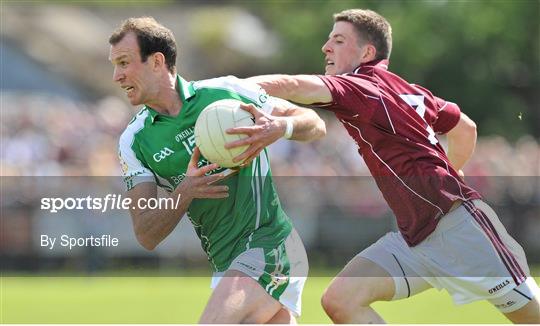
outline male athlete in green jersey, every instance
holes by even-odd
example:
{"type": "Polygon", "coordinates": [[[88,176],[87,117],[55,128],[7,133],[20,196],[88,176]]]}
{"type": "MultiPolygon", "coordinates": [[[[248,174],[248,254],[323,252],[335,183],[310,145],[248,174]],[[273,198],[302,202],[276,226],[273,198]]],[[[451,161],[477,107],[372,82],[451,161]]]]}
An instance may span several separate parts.
{"type": "Polygon", "coordinates": [[[266,151],[253,158],[235,174],[225,177],[230,172],[206,161],[195,146],[193,130],[197,117],[206,106],[220,99],[236,99],[251,105],[242,106],[254,115],[257,127],[273,131],[270,137],[276,140],[285,135],[295,140],[310,140],[325,136],[325,123],[311,110],[299,108],[287,102],[267,96],[261,88],[231,76],[188,83],[176,73],[176,44],[172,32],[149,17],[127,19],[110,37],[110,60],[114,67],[113,79],[124,89],[131,105],[145,105],[129,124],[120,139],[119,154],[129,196],[135,204],[141,198],[156,198],[158,186],[168,191],[172,198],[180,198],[178,207],[168,210],[154,210],[132,207],[131,212],[136,238],[146,248],[151,250],[170,234],[185,213],[190,218],[215,273],[212,282],[214,291],[200,320],[203,323],[291,323],[300,313],[301,294],[307,273],[307,257],[302,243],[282,209],[273,183],[266,151]]]}

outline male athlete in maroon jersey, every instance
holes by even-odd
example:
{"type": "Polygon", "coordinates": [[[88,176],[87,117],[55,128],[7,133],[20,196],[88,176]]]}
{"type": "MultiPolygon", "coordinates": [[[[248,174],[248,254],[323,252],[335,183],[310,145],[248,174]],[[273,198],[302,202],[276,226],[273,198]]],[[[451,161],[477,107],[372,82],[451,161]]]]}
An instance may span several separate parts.
{"type": "Polygon", "coordinates": [[[360,152],[384,197],[396,216],[401,233],[408,244],[412,246],[417,244],[427,237],[435,228],[439,219],[450,210],[455,202],[481,198],[479,194],[465,184],[449,161],[444,150],[435,137],[435,133],[446,134],[460,121],[460,110],[456,104],[434,97],[428,90],[408,83],[396,75],[387,71],[388,60],[377,60],[365,64],[355,70],[353,74],[338,76],[319,76],[329,89],[332,95],[332,103],[321,106],[334,112],[358,145],[360,152]]]}
{"type": "MultiPolygon", "coordinates": [[[[375,301],[400,299],[414,295],[430,287],[445,288],[458,304],[487,299],[513,322],[540,323],[540,289],[530,274],[523,249],[506,231],[493,210],[480,199],[480,195],[462,180],[462,168],[472,154],[476,141],[476,125],[454,104],[433,96],[427,89],[409,83],[387,70],[391,49],[391,27],[384,17],[370,10],[351,9],[334,15],[335,24],[327,42],[322,49],[325,55],[326,76],[299,75],[295,76],[279,75],[253,77],[269,94],[299,103],[315,105],[333,111],[359,146],[359,151],[398,221],[399,231],[389,233],[353,258],[332,282],[322,298],[323,308],[335,323],[384,323],[383,319],[369,306],[375,301]],[[436,133],[447,135],[449,148],[446,154],[437,140],[436,133]]],[[[275,134],[291,133],[284,122],[267,117],[263,126],[236,128],[231,133],[245,133],[249,135],[246,139],[230,143],[229,147],[250,144],[249,148],[236,158],[251,160],[267,145],[276,140],[275,134]]],[[[251,112],[259,116],[263,114],[252,107],[251,112]]]]}

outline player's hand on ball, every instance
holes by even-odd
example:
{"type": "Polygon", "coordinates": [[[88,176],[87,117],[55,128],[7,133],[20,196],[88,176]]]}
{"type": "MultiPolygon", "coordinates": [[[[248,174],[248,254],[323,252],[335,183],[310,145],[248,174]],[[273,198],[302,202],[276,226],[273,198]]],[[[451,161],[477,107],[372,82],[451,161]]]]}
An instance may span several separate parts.
{"type": "Polygon", "coordinates": [[[209,175],[205,175],[209,172],[220,167],[219,165],[214,163],[198,168],[198,163],[200,156],[200,152],[197,146],[195,147],[186,172],[186,178],[180,183],[181,191],[182,196],[186,196],[192,199],[195,198],[224,198],[228,197],[228,187],[224,185],[215,185],[214,183],[226,177],[223,173],[209,175]]]}
{"type": "Polygon", "coordinates": [[[225,130],[229,134],[246,134],[248,137],[235,141],[224,144],[226,149],[247,145],[249,146],[243,153],[233,158],[233,162],[238,162],[243,161],[242,166],[248,165],[252,160],[256,158],[263,149],[281,138],[285,132],[286,124],[284,120],[266,113],[256,107],[252,104],[241,104],[240,108],[252,114],[255,119],[255,125],[246,127],[240,127],[232,128],[225,130]]]}

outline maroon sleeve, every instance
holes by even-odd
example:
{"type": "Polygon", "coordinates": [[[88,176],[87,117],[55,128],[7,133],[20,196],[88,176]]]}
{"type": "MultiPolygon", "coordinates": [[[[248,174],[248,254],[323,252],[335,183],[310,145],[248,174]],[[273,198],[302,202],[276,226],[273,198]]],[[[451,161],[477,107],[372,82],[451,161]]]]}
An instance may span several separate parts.
{"type": "Polygon", "coordinates": [[[369,91],[369,88],[373,88],[368,82],[356,76],[346,75],[333,76],[321,75],[317,75],[323,81],[330,91],[332,96],[332,102],[323,104],[322,103],[314,104],[314,106],[332,111],[338,113],[347,113],[353,108],[365,103],[366,98],[365,94],[369,91]]]}
{"type": "Polygon", "coordinates": [[[445,134],[456,126],[460,119],[461,112],[459,106],[454,103],[446,101],[440,98],[436,98],[438,108],[437,113],[437,118],[433,126],[434,131],[440,134],[445,134]]]}

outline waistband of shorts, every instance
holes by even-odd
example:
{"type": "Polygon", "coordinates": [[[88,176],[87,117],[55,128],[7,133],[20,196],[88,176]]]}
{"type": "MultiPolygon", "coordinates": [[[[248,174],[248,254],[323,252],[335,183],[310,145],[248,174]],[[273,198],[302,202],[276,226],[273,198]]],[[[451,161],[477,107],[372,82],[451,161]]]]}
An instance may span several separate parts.
{"type": "Polygon", "coordinates": [[[460,203],[441,218],[437,226],[436,230],[446,230],[451,228],[471,218],[471,216],[464,204],[466,202],[474,204],[483,201],[479,199],[473,199],[475,200],[464,201],[460,203]]]}
{"type": "Polygon", "coordinates": [[[458,199],[458,200],[455,201],[449,210],[447,214],[451,212],[459,207],[463,204],[463,201],[458,199]]]}

